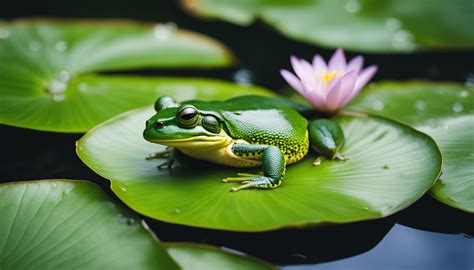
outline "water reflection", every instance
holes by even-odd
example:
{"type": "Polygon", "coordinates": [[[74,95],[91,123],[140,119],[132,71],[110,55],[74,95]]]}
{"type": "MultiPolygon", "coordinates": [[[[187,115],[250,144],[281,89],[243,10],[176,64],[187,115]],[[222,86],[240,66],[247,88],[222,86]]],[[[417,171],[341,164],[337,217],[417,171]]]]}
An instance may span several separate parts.
{"type": "Polygon", "coordinates": [[[442,269],[474,269],[474,240],[460,235],[453,235],[423,231],[407,227],[398,224],[393,227],[389,233],[375,248],[370,251],[360,255],[336,261],[314,265],[289,266],[282,268],[285,270],[296,270],[319,269],[331,270],[334,269],[348,269],[352,270],[365,269],[415,269],[420,270],[427,269],[431,270],[442,269]]]}

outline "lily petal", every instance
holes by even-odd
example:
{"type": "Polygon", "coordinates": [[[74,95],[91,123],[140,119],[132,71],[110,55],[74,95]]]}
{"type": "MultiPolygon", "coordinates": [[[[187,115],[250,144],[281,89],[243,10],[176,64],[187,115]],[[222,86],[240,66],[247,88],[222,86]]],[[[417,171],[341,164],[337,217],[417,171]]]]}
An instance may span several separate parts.
{"type": "Polygon", "coordinates": [[[305,74],[304,78],[301,78],[303,83],[308,90],[312,91],[316,91],[318,88],[316,76],[313,69],[312,65],[304,59],[300,59],[300,64],[304,70],[305,74]]]}
{"type": "Polygon", "coordinates": [[[326,99],[324,95],[317,91],[308,91],[305,96],[305,97],[313,106],[314,107],[321,111],[327,111],[326,103],[326,99]]]}
{"type": "Polygon", "coordinates": [[[325,61],[324,60],[318,53],[317,55],[315,55],[312,62],[313,68],[315,73],[318,74],[322,71],[327,69],[328,68],[325,61]]]}
{"type": "Polygon", "coordinates": [[[303,95],[304,93],[303,86],[300,80],[292,73],[287,70],[282,69],[281,71],[280,69],[280,73],[287,83],[293,88],[303,95]]]}
{"type": "Polygon", "coordinates": [[[354,58],[347,64],[346,71],[356,70],[358,74],[361,69],[363,65],[364,59],[363,61],[363,57],[359,55],[354,58]]]}
{"type": "Polygon", "coordinates": [[[376,65],[372,65],[368,67],[361,72],[357,80],[352,96],[353,96],[359,92],[372,78],[375,74],[377,72],[378,68],[376,65]]]}
{"type": "Polygon", "coordinates": [[[328,65],[329,67],[329,71],[333,71],[344,72],[346,68],[346,61],[344,53],[344,51],[340,48],[336,50],[336,51],[331,58],[328,65]]]}
{"type": "Polygon", "coordinates": [[[329,91],[327,98],[328,107],[332,110],[336,110],[341,107],[342,104],[350,94],[356,83],[358,77],[356,70],[352,70],[344,75],[339,81],[339,82],[332,87],[329,91]]]}

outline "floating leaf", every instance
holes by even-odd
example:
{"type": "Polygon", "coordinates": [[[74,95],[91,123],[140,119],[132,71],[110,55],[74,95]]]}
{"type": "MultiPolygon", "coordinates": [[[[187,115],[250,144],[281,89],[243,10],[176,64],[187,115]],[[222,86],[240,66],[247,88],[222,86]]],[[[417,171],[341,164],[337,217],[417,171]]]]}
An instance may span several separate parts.
{"type": "Polygon", "coordinates": [[[183,7],[200,16],[210,18],[218,18],[242,25],[247,25],[259,18],[291,38],[332,48],[343,47],[347,49],[369,52],[409,52],[420,48],[435,49],[458,48],[474,48],[474,33],[471,28],[474,6],[470,0],[460,0],[452,2],[440,0],[417,1],[405,0],[387,0],[382,3],[375,0],[298,0],[294,1],[270,0],[257,0],[253,1],[241,0],[226,1],[212,0],[183,0],[183,7]]]}
{"type": "MultiPolygon", "coordinates": [[[[128,22],[73,21],[67,22],[37,21],[21,21],[0,25],[0,123],[41,130],[65,132],[84,132],[99,123],[121,112],[153,103],[156,97],[167,93],[184,95],[205,92],[224,83],[210,81],[208,86],[204,80],[157,79],[122,76],[118,78],[104,75],[94,75],[90,73],[152,67],[212,67],[229,65],[232,59],[227,50],[218,42],[204,36],[181,30],[169,25],[150,25],[128,22]]],[[[224,84],[225,89],[231,87],[224,84]]]]}
{"type": "Polygon", "coordinates": [[[271,265],[255,259],[248,258],[208,246],[188,243],[167,243],[165,246],[168,252],[183,270],[202,270],[215,269],[238,270],[243,269],[250,270],[277,269],[271,265]]]}
{"type": "Polygon", "coordinates": [[[348,109],[366,111],[402,121],[412,125],[433,137],[440,147],[443,155],[444,163],[440,180],[431,188],[431,194],[440,201],[456,208],[474,213],[474,93],[473,89],[456,84],[443,83],[418,82],[414,81],[401,83],[389,82],[375,84],[363,91],[361,95],[349,105],[348,109]]]}
{"type": "Polygon", "coordinates": [[[0,228],[0,269],[167,269],[180,269],[161,246],[154,240],[142,225],[140,219],[128,211],[114,205],[100,189],[91,183],[83,181],[52,180],[48,181],[15,182],[0,185],[0,207],[1,211],[0,228]]]}
{"type": "Polygon", "coordinates": [[[282,186],[273,190],[245,190],[233,193],[228,191],[233,184],[224,184],[220,180],[237,172],[253,170],[211,166],[194,169],[174,168],[171,172],[155,168],[162,160],[144,160],[149,153],[164,149],[163,146],[149,143],[142,138],[144,123],[154,112],[151,107],[128,112],[114,118],[89,131],[78,143],[76,151],[81,159],[92,169],[112,182],[111,187],[118,197],[134,210],[147,216],[168,222],[200,227],[237,231],[260,231],[292,226],[299,226],[327,222],[340,223],[384,217],[405,208],[416,200],[432,185],[439,175],[441,164],[441,157],[437,147],[431,138],[409,127],[382,118],[346,116],[337,118],[346,135],[346,143],[341,153],[350,158],[347,162],[327,161],[317,168],[312,165],[313,155],[293,165],[288,166],[282,186]]]}

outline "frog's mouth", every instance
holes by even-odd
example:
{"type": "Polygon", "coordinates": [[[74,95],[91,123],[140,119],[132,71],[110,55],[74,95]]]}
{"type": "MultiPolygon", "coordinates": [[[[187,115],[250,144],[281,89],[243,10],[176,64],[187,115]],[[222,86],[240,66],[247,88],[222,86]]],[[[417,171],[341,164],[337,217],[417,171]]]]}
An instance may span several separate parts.
{"type": "Polygon", "coordinates": [[[221,133],[214,136],[210,136],[202,135],[183,139],[161,140],[154,140],[151,142],[177,148],[180,149],[198,149],[214,147],[220,147],[228,145],[232,140],[225,132],[221,132],[221,133]]]}

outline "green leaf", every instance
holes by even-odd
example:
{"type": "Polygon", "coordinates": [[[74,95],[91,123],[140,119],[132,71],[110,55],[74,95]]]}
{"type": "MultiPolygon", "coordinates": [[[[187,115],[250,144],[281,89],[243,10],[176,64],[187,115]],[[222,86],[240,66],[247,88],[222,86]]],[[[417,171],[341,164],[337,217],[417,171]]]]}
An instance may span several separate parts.
{"type": "Polygon", "coordinates": [[[474,48],[474,33],[471,29],[474,6],[470,0],[447,1],[439,0],[416,1],[406,0],[387,0],[382,3],[377,0],[236,0],[229,1],[209,0],[186,0],[181,2],[186,9],[202,17],[211,18],[218,18],[242,25],[247,25],[259,18],[271,25],[288,37],[302,41],[331,48],[343,47],[347,49],[368,52],[409,52],[420,49],[474,48]]]}
{"type": "Polygon", "coordinates": [[[168,252],[174,260],[178,262],[179,266],[184,270],[202,270],[215,269],[238,270],[242,269],[251,270],[276,269],[275,267],[259,260],[234,254],[212,247],[200,244],[178,243],[167,243],[165,246],[168,252]]]}
{"type": "Polygon", "coordinates": [[[0,185],[0,207],[1,211],[0,226],[0,269],[172,269],[180,269],[166,252],[141,225],[141,220],[135,215],[111,202],[103,192],[94,184],[84,181],[52,180],[48,181],[39,181],[8,183],[0,185]]]}
{"type": "Polygon", "coordinates": [[[110,120],[91,130],[78,142],[76,150],[82,161],[97,173],[110,180],[112,189],[122,201],[139,213],[163,221],[193,226],[236,231],[261,231],[286,227],[325,223],[342,223],[383,217],[394,213],[406,207],[418,199],[438,178],[441,166],[441,157],[437,147],[431,138],[409,127],[382,118],[346,116],[337,118],[346,136],[346,144],[340,153],[350,158],[347,162],[325,161],[319,168],[312,165],[313,155],[293,165],[288,166],[282,186],[273,190],[246,190],[233,193],[228,191],[233,184],[224,184],[220,180],[241,171],[258,173],[259,167],[252,170],[213,166],[191,169],[174,168],[171,172],[164,170],[157,171],[156,166],[165,160],[144,160],[149,153],[165,149],[164,147],[146,141],[141,137],[145,122],[154,112],[152,108],[144,108],[125,113],[110,120]]]}
{"type": "Polygon", "coordinates": [[[174,88],[168,92],[173,95],[181,91],[183,95],[209,91],[208,88],[218,87],[219,82],[199,80],[160,79],[142,78],[123,76],[118,78],[104,75],[92,75],[97,72],[162,67],[216,67],[230,65],[232,58],[228,51],[218,42],[204,36],[181,30],[177,30],[168,25],[159,25],[155,26],[129,22],[79,21],[60,22],[56,21],[20,21],[0,25],[0,123],[34,129],[63,132],[84,132],[102,121],[127,110],[152,104],[157,96],[168,93],[167,86],[174,88]]]}
{"type": "Polygon", "coordinates": [[[450,83],[414,82],[387,82],[375,84],[365,90],[349,105],[347,109],[371,112],[405,122],[411,125],[433,137],[438,144],[443,154],[444,163],[440,179],[431,190],[431,194],[438,200],[453,207],[469,212],[474,213],[474,100],[474,88],[450,83]]]}

